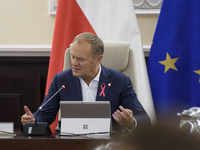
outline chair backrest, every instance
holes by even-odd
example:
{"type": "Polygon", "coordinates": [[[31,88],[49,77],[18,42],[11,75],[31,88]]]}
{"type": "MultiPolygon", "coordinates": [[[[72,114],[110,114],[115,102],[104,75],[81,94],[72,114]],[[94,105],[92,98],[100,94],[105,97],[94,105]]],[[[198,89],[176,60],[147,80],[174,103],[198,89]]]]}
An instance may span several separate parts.
{"type": "MultiPolygon", "coordinates": [[[[130,45],[128,42],[120,41],[104,41],[104,52],[102,62],[101,60],[102,65],[103,65],[108,68],[111,69],[121,72],[130,77],[134,87],[134,89],[136,92],[137,94],[137,87],[136,76],[134,58],[133,60],[134,53],[132,49],[131,50],[130,45]]],[[[62,70],[66,70],[70,68],[71,68],[70,52],[70,48],[68,48],[65,53],[64,64],[64,69],[62,70]]]]}

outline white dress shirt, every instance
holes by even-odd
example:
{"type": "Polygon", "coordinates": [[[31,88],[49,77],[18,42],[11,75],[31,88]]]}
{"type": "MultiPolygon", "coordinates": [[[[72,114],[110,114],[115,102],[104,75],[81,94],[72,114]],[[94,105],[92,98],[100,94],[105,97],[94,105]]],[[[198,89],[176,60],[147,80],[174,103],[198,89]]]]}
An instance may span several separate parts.
{"type": "Polygon", "coordinates": [[[100,76],[101,70],[101,65],[98,66],[100,66],[99,71],[95,78],[90,82],[89,86],[87,85],[83,79],[79,77],[79,78],[81,85],[82,91],[82,95],[83,101],[89,101],[91,102],[96,101],[97,90],[100,76]]]}

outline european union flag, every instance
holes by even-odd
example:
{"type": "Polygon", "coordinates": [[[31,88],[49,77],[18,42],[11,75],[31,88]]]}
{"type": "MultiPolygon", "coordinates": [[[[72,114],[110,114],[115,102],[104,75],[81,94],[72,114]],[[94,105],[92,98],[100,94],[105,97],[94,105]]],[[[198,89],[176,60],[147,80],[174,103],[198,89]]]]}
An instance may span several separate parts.
{"type": "Polygon", "coordinates": [[[157,25],[148,61],[148,71],[149,77],[155,109],[158,120],[162,118],[173,117],[177,116],[177,112],[181,112],[185,109],[188,109],[195,106],[200,107],[200,0],[164,0],[162,6],[157,25]]]}

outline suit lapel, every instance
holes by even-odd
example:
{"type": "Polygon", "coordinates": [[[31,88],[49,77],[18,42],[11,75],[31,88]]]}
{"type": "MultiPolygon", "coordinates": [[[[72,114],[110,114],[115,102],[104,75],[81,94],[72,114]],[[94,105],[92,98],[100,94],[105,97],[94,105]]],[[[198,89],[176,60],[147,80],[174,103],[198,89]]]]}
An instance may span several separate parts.
{"type": "Polygon", "coordinates": [[[111,73],[110,72],[109,70],[102,65],[101,64],[101,69],[102,69],[99,82],[98,87],[96,99],[96,101],[105,101],[107,98],[107,96],[112,84],[112,79],[109,78],[111,73]]]}
{"type": "Polygon", "coordinates": [[[82,92],[80,82],[78,77],[74,77],[73,75],[69,78],[68,79],[68,83],[70,88],[69,88],[71,95],[73,99],[73,101],[82,101],[82,92]]]}

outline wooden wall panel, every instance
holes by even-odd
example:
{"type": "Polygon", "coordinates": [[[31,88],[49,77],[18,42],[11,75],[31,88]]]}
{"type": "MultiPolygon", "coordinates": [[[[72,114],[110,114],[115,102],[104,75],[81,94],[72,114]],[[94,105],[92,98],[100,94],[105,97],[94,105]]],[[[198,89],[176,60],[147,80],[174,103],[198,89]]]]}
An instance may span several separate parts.
{"type": "Polygon", "coordinates": [[[11,121],[15,123],[15,128],[20,128],[20,121],[21,117],[24,113],[24,108],[23,110],[24,104],[28,106],[32,112],[36,111],[43,100],[45,93],[46,81],[48,69],[49,57],[0,57],[0,110],[4,113],[0,113],[0,122],[11,121]],[[5,114],[8,114],[8,118],[5,117],[5,114]]]}
{"type": "MultiPolygon", "coordinates": [[[[20,118],[20,116],[24,113],[23,106],[26,105],[28,106],[30,110],[35,111],[36,111],[40,104],[40,90],[41,92],[40,85],[41,85],[40,80],[40,76],[38,75],[0,75],[0,80],[2,84],[0,87],[1,94],[2,95],[5,94],[4,97],[1,96],[1,102],[5,105],[5,107],[1,106],[4,111],[13,113],[13,116],[9,116],[9,118],[13,118],[17,117],[20,118]],[[11,102],[11,97],[8,95],[12,95],[12,94],[16,95],[21,95],[21,100],[17,103],[19,103],[20,107],[15,104],[12,100],[11,102]],[[16,108],[17,109],[13,109],[14,105],[16,105],[16,108]],[[13,106],[11,107],[7,107],[8,106],[13,106]],[[6,97],[5,95],[6,95],[8,96],[6,97]]],[[[19,123],[17,120],[15,127],[17,128],[19,127],[19,123]]],[[[3,114],[0,113],[0,118],[3,118],[3,114]]],[[[0,120],[3,121],[7,121],[5,120],[0,120]]]]}
{"type": "MultiPolygon", "coordinates": [[[[0,57],[0,75],[9,75],[7,74],[14,75],[30,74],[33,75],[40,75],[41,85],[41,93],[40,97],[41,101],[43,100],[46,86],[46,82],[48,70],[49,61],[49,57],[0,57]]],[[[1,80],[0,83],[1,85],[1,80]]],[[[1,90],[0,92],[1,94],[1,90]]]]}
{"type": "Polygon", "coordinates": [[[14,122],[14,128],[20,128],[20,122],[22,106],[21,103],[21,94],[0,94],[0,105],[1,103],[0,108],[1,111],[0,116],[0,121],[3,122],[14,122]]]}

